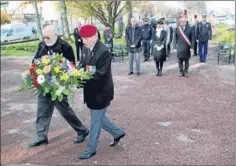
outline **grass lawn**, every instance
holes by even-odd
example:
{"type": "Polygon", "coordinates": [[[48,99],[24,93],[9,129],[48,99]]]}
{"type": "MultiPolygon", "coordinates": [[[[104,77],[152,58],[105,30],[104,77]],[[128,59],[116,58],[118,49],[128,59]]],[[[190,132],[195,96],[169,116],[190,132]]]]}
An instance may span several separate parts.
{"type": "Polygon", "coordinates": [[[24,51],[20,50],[1,50],[1,56],[32,56],[35,54],[32,52],[24,51]]]}
{"type": "MultiPolygon", "coordinates": [[[[37,50],[38,45],[40,41],[41,40],[36,40],[38,41],[32,41],[21,43],[14,44],[4,45],[1,46],[1,56],[30,56],[34,55],[34,54],[37,50]]],[[[125,43],[125,39],[123,38],[119,39],[114,39],[113,41],[115,45],[124,45],[125,43]]],[[[68,41],[68,42],[72,47],[74,51],[74,54],[76,54],[76,50],[74,41],[74,37],[72,36],[71,36],[72,41],[68,41]]],[[[103,35],[103,31],[100,31],[101,37],[101,41],[104,42],[103,35]]]]}

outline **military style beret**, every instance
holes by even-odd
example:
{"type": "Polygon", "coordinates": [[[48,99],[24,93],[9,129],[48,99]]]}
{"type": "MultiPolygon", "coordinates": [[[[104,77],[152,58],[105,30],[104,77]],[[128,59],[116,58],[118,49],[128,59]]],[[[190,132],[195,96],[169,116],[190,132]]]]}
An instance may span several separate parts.
{"type": "Polygon", "coordinates": [[[91,37],[95,35],[97,31],[97,29],[94,25],[90,25],[88,24],[83,26],[82,26],[79,32],[80,36],[83,37],[91,37]]]}

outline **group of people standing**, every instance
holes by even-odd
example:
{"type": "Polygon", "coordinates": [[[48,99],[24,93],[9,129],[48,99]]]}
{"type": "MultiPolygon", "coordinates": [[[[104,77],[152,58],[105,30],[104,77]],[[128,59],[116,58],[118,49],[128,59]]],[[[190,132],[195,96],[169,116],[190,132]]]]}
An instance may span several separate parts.
{"type": "Polygon", "coordinates": [[[149,61],[150,55],[152,55],[156,65],[157,72],[156,76],[162,76],[162,71],[163,65],[166,60],[170,55],[171,45],[173,40],[173,48],[177,49],[177,53],[179,68],[180,76],[188,76],[189,59],[193,54],[197,57],[197,46],[199,47],[198,51],[201,62],[205,64],[208,50],[208,40],[211,40],[212,33],[211,24],[208,22],[206,22],[206,17],[205,13],[202,17],[202,22],[196,21],[194,26],[190,26],[187,21],[185,16],[180,18],[180,24],[175,30],[171,27],[169,25],[168,21],[165,21],[165,18],[161,18],[152,26],[149,22],[148,17],[143,19],[144,26],[138,26],[137,21],[134,17],[131,20],[131,25],[126,29],[125,36],[128,51],[129,55],[129,75],[133,74],[133,64],[134,58],[136,63],[136,69],[137,75],[140,75],[140,56],[142,52],[144,56],[144,62],[149,61]],[[201,52],[204,47],[204,53],[201,52]]]}

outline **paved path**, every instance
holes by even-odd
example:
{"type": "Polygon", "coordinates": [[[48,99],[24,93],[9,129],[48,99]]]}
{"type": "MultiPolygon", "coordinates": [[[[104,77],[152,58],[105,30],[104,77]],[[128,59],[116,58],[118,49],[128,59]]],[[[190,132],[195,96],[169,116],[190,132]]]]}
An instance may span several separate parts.
{"type": "MultiPolygon", "coordinates": [[[[86,148],[87,140],[83,143],[78,145],[73,143],[72,141],[76,135],[55,109],[49,132],[50,145],[29,149],[26,148],[27,143],[33,139],[35,130],[36,102],[36,98],[27,92],[17,92],[17,88],[20,82],[20,75],[23,70],[30,62],[30,58],[26,57],[19,58],[15,57],[1,57],[1,156],[1,164],[16,164],[60,165],[132,165],[136,164],[141,165],[159,165],[163,164],[170,165],[234,165],[234,112],[235,106],[234,97],[235,69],[234,65],[217,65],[215,54],[211,48],[209,51],[209,61],[205,64],[199,64],[197,57],[192,57],[189,74],[190,78],[179,78],[176,55],[175,51],[164,65],[163,77],[155,77],[155,66],[153,61],[147,62],[141,64],[142,72],[140,76],[133,75],[128,77],[128,62],[114,63],[112,67],[115,87],[115,98],[110,107],[107,115],[117,124],[125,130],[127,134],[117,147],[111,148],[108,145],[113,138],[107,133],[102,131],[97,151],[97,155],[91,159],[83,161],[77,159],[78,154],[86,148]]],[[[76,113],[86,126],[89,126],[89,111],[83,103],[81,90],[76,90],[76,101],[72,105],[76,113]]]]}

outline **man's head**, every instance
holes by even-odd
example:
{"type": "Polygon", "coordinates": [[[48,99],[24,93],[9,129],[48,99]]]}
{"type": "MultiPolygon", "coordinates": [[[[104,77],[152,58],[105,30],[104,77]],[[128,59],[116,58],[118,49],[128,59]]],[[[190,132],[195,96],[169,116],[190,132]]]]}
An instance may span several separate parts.
{"type": "Polygon", "coordinates": [[[134,26],[132,27],[136,26],[137,22],[136,18],[134,17],[132,17],[131,20],[131,26],[134,26]]]}
{"type": "Polygon", "coordinates": [[[106,30],[110,29],[112,27],[108,24],[106,24],[105,28],[106,26],[106,30]]]}
{"type": "Polygon", "coordinates": [[[205,22],[206,22],[206,16],[207,18],[206,14],[203,14],[202,17],[202,21],[205,22]]]}
{"type": "Polygon", "coordinates": [[[180,22],[181,26],[185,26],[187,22],[186,17],[185,18],[184,16],[180,18],[180,22]]]}
{"type": "Polygon", "coordinates": [[[52,25],[48,25],[46,26],[45,26],[42,33],[43,33],[43,37],[44,41],[45,42],[47,46],[53,46],[56,42],[58,38],[57,34],[56,33],[55,27],[52,25]]]}
{"type": "Polygon", "coordinates": [[[163,27],[163,21],[162,20],[158,20],[156,25],[156,29],[157,28],[159,29],[163,27]]]}
{"type": "Polygon", "coordinates": [[[144,25],[145,24],[149,24],[149,20],[146,16],[143,20],[144,25]]]}
{"type": "Polygon", "coordinates": [[[95,26],[87,24],[87,25],[82,26],[79,32],[80,35],[82,39],[85,46],[85,47],[90,48],[92,48],[95,44],[98,38],[97,29],[95,26]]]}

